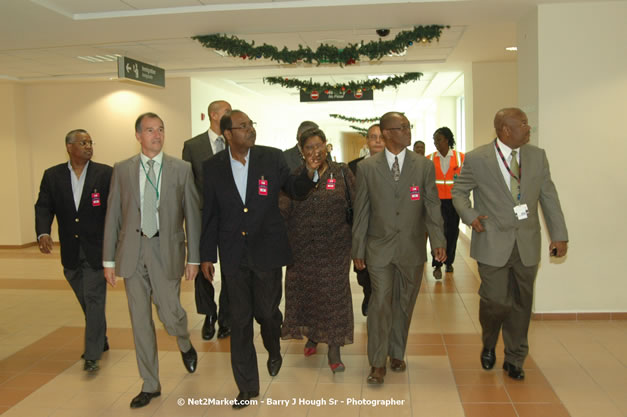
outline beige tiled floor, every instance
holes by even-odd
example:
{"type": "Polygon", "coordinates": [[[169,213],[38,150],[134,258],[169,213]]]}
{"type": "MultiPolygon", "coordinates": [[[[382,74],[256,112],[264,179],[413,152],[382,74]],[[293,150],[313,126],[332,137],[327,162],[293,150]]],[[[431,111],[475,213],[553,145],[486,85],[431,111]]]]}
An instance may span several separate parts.
{"type": "Polygon", "coordinates": [[[364,384],[368,371],[365,318],[360,315],[361,289],[353,279],[355,315],[355,343],[342,349],[347,371],[333,376],[326,363],[326,350],[322,345],[317,355],[307,358],[302,355],[303,341],[283,341],[284,364],[279,375],[272,379],[265,370],[266,355],[258,335],[256,341],[260,366],[261,390],[260,404],[236,412],[224,405],[187,405],[188,400],[231,400],[237,393],[229,363],[230,340],[203,342],[199,335],[202,319],[195,311],[192,283],[183,282],[181,298],[188,313],[193,342],[199,353],[199,367],[194,375],[185,372],[174,340],[166,334],[157,319],[162,395],[143,409],[131,410],[128,403],[142,388],[136,365],[125,294],[121,285],[107,293],[107,315],[111,350],[104,355],[98,375],[86,375],[82,370],[82,313],[63,277],[58,256],[43,256],[34,248],[0,251],[0,413],[4,416],[46,417],[200,416],[332,416],[517,417],[602,417],[627,416],[627,321],[533,321],[530,331],[531,356],[525,366],[527,376],[524,382],[512,381],[500,370],[502,353],[497,350],[498,361],[494,371],[486,372],[480,368],[478,357],[481,346],[478,319],[478,281],[475,264],[468,256],[467,243],[460,241],[454,274],[447,274],[443,281],[436,283],[428,270],[415,308],[407,350],[407,373],[388,372],[383,387],[364,384]],[[372,406],[374,400],[393,400],[395,404],[372,406]],[[270,404],[271,400],[289,400],[288,406],[270,404]],[[346,403],[349,399],[362,402],[357,404],[346,403]]]}

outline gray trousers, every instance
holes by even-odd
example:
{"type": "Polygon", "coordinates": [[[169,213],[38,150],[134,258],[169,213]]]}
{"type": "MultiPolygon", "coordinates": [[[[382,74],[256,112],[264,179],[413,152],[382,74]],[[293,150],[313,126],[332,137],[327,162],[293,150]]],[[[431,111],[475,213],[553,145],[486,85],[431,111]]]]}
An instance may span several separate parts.
{"type": "Polygon", "coordinates": [[[141,237],[140,254],[136,270],[131,277],[125,278],[125,286],[128,302],[136,351],[136,356],[140,375],[143,380],[142,392],[153,392],[160,391],[159,371],[156,336],[152,313],[151,298],[155,305],[159,317],[169,335],[176,336],[179,348],[183,353],[191,349],[186,312],[180,304],[180,277],[169,277],[165,275],[161,262],[159,237],[148,238],[141,237]]]}
{"type": "Polygon", "coordinates": [[[478,268],[481,280],[480,290],[479,288],[480,302],[479,317],[482,328],[482,337],[484,347],[492,349],[496,345],[501,328],[505,347],[505,361],[517,366],[522,367],[529,350],[527,337],[531,314],[533,297],[533,287],[539,265],[525,266],[521,262],[517,246],[515,246],[507,263],[502,267],[496,267],[484,264],[478,262],[478,268]]]}
{"type": "Polygon", "coordinates": [[[383,267],[368,265],[372,290],[368,308],[367,326],[368,332],[368,356],[370,365],[374,367],[385,367],[388,356],[395,359],[403,360],[405,353],[409,328],[414,307],[421,284],[424,267],[424,263],[419,265],[401,265],[392,263],[383,267]]]}
{"type": "Polygon", "coordinates": [[[85,317],[84,358],[87,360],[99,360],[102,354],[106,338],[106,323],[105,314],[106,292],[106,284],[103,269],[93,269],[87,261],[82,249],[80,249],[80,266],[76,269],[64,269],[64,274],[76,297],[84,313],[85,317]]]}

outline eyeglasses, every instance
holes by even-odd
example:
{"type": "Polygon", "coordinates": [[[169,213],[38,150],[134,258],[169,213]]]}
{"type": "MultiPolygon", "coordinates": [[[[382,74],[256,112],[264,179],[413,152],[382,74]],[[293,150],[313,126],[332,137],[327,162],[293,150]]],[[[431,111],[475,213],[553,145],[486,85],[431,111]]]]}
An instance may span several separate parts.
{"type": "Polygon", "coordinates": [[[91,141],[79,141],[75,142],[70,142],[70,144],[78,144],[83,147],[86,147],[88,144],[91,148],[92,147],[95,145],[95,142],[91,141]]]}
{"type": "Polygon", "coordinates": [[[231,127],[231,130],[242,129],[246,129],[251,130],[249,129],[254,129],[257,123],[252,121],[248,122],[250,123],[245,123],[239,126],[235,126],[231,127]]]}
{"type": "Polygon", "coordinates": [[[401,125],[400,127],[386,128],[382,129],[385,130],[404,130],[408,131],[411,130],[411,125],[401,125]]]}

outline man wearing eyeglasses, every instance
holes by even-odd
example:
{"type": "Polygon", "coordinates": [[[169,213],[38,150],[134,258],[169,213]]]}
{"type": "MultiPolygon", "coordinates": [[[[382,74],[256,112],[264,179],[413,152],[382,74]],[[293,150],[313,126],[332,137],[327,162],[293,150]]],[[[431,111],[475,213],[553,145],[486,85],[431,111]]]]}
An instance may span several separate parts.
{"type": "MultiPolygon", "coordinates": [[[[385,145],[379,124],[378,123],[369,127],[366,138],[367,140],[366,144],[368,151],[367,155],[356,159],[348,163],[349,168],[350,168],[355,176],[357,175],[357,171],[358,163],[367,158],[371,157],[380,152],[385,148],[385,145]]],[[[371,280],[367,268],[360,270],[354,267],[359,285],[363,288],[364,297],[361,308],[363,316],[368,316],[368,306],[372,290],[371,289],[371,280]]]]}
{"type": "MultiPolygon", "coordinates": [[[[210,125],[208,130],[184,142],[182,154],[182,159],[191,163],[193,171],[195,183],[202,203],[203,176],[202,167],[203,162],[226,148],[225,138],[220,134],[220,120],[224,114],[231,111],[231,105],[222,99],[209,104],[208,113],[210,125]]],[[[201,337],[205,340],[211,340],[216,332],[215,325],[217,319],[219,326],[217,337],[220,339],[228,337],[230,333],[229,302],[223,273],[221,277],[222,282],[219,297],[219,312],[214,297],[215,292],[212,282],[201,278],[195,280],[195,296],[197,312],[206,316],[201,332],[201,337]]]]}
{"type": "Polygon", "coordinates": [[[76,296],[85,316],[84,359],[84,370],[92,374],[99,369],[98,363],[103,352],[109,349],[106,334],[105,308],[106,288],[102,264],[102,245],[109,187],[112,171],[110,166],[91,161],[94,144],[88,132],[82,129],[69,131],[65,138],[69,161],[50,168],[45,171],[41,183],[38,199],[35,205],[36,229],[38,243],[41,253],[48,254],[53,251],[53,241],[50,235],[53,218],[57,216],[59,239],[61,247],[61,260],[66,278],[76,296]]]}
{"type": "Polygon", "coordinates": [[[260,324],[263,343],[269,354],[267,368],[270,376],[276,376],[281,368],[280,333],[282,318],[279,306],[282,295],[282,267],[292,261],[285,223],[279,209],[279,192],[283,190],[295,198],[304,198],[314,185],[315,170],[308,171],[304,166],[301,175],[292,175],[281,151],[272,147],[256,146],[256,132],[254,124],[244,112],[235,109],[221,118],[220,128],[229,145],[226,152],[221,152],[204,163],[204,201],[201,243],[201,269],[206,279],[212,281],[219,247],[221,269],[225,276],[231,310],[231,361],[234,377],[239,390],[233,409],[240,409],[252,403],[259,394],[259,378],[256,353],[253,341],[253,318],[260,324]]]}
{"type": "Polygon", "coordinates": [[[368,309],[367,327],[368,331],[368,357],[371,369],[367,379],[367,384],[383,384],[386,371],[387,358],[390,357],[390,370],[402,373],[407,368],[404,359],[411,317],[421,283],[426,255],[426,232],[428,232],[434,257],[443,262],[446,258],[446,243],[443,233],[443,222],[440,211],[440,202],[435,184],[435,170],[432,162],[406,149],[411,143],[411,129],[408,119],[400,112],[388,112],[381,117],[380,126],[385,144],[384,151],[360,162],[357,175],[352,247],[353,262],[358,271],[368,267],[372,285],[372,292],[368,309]]]}

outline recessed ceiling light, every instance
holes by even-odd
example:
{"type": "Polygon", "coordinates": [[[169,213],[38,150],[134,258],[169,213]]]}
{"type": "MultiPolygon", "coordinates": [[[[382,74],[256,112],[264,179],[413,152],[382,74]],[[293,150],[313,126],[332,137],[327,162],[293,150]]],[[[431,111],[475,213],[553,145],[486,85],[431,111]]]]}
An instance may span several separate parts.
{"type": "Polygon", "coordinates": [[[512,47],[506,47],[505,49],[508,51],[516,51],[519,49],[515,46],[510,46],[512,47]]]}
{"type": "Polygon", "coordinates": [[[76,58],[89,62],[95,63],[106,62],[113,62],[118,60],[116,59],[122,55],[116,54],[111,54],[110,55],[106,55],[84,56],[77,56],[76,58]]]}

